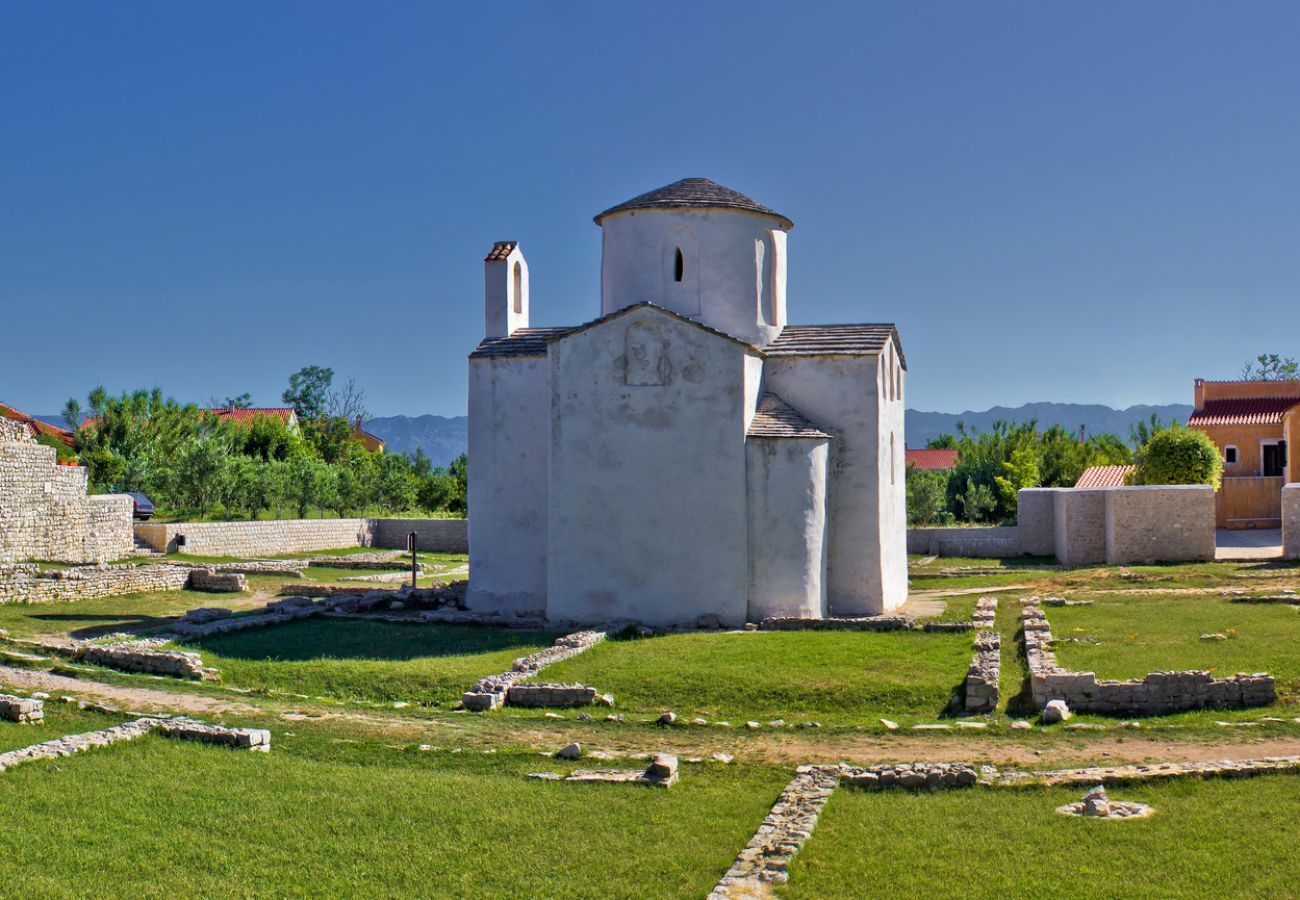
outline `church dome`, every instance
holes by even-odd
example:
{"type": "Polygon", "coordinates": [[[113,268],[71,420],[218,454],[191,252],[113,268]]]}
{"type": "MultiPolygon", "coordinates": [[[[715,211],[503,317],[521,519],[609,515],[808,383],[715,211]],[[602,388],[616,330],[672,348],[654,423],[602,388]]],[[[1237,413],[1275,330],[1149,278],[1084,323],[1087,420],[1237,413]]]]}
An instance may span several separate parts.
{"type": "Polygon", "coordinates": [[[654,210],[708,208],[716,208],[738,210],[776,218],[782,222],[786,230],[793,228],[793,223],[784,216],[748,197],[705,178],[686,178],[643,194],[608,209],[594,217],[595,224],[601,225],[606,217],[618,213],[640,210],[654,210]]]}

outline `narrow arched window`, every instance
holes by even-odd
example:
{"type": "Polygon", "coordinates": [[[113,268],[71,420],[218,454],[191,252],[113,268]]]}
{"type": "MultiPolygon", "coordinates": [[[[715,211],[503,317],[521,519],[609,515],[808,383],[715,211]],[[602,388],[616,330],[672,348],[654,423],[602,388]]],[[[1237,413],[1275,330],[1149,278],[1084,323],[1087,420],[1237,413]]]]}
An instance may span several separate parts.
{"type": "Polygon", "coordinates": [[[674,280],[678,283],[682,283],[684,276],[684,257],[681,249],[677,248],[675,252],[674,273],[674,280]]]}
{"type": "Polygon", "coordinates": [[[513,267],[513,310],[515,314],[522,314],[523,283],[522,272],[522,265],[517,260],[513,267]]]}

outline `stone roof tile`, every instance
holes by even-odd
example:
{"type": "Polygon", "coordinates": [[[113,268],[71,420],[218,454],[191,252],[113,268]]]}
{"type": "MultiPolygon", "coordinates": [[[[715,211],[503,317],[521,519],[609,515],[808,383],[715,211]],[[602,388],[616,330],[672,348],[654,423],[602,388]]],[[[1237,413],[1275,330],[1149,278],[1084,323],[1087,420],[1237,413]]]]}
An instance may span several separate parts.
{"type": "Polygon", "coordinates": [[[722,208],[739,210],[770,216],[781,220],[788,230],[794,224],[786,217],[744,195],[704,178],[686,178],[643,194],[608,209],[593,217],[596,223],[601,225],[603,218],[616,213],[638,210],[694,208],[722,208]]]}
{"type": "Polygon", "coordinates": [[[766,438],[779,438],[830,439],[831,435],[823,431],[774,393],[766,392],[760,398],[757,409],[747,433],[747,437],[766,438]]]}
{"type": "Polygon", "coordinates": [[[906,362],[895,326],[891,324],[835,324],[831,325],[787,325],[775,340],[763,349],[768,356],[858,355],[878,355],[892,338],[898,348],[901,363],[906,370],[906,362]]]}

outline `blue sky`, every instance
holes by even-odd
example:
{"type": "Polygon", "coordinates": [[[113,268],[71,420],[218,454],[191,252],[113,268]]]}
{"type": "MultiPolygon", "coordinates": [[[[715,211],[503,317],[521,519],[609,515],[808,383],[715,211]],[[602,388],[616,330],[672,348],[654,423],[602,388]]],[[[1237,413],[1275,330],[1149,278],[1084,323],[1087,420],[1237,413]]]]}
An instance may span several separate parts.
{"type": "Polygon", "coordinates": [[[1300,8],[1293,4],[1029,3],[337,3],[9,3],[0,8],[0,297],[5,345],[0,357],[0,400],[43,415],[100,382],[112,391],[157,385],[184,401],[251,392],[260,404],[277,404],[288,374],[307,364],[329,365],[365,387],[373,414],[464,414],[466,355],[482,335],[482,256],[495,239],[520,239],[531,266],[533,324],[581,323],[598,314],[599,233],[590,216],[616,202],[684,176],[708,176],[791,216],[789,308],[792,322],[897,321],[910,364],[909,407],[949,411],[1044,400],[1105,403],[1190,402],[1192,377],[1231,377],[1257,352],[1300,355],[1300,52],[1300,8]]]}

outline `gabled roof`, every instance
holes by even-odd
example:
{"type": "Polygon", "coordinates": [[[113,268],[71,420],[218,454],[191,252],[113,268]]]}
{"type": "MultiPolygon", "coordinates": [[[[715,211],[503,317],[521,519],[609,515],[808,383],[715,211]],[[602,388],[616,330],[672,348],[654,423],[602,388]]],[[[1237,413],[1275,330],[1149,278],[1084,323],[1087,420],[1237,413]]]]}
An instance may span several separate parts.
{"type": "Polygon", "coordinates": [[[905,449],[905,462],[919,470],[928,471],[948,471],[955,467],[959,450],[952,448],[940,448],[938,449],[905,449]]]}
{"type": "Polygon", "coordinates": [[[72,433],[64,429],[56,427],[15,409],[0,402],[0,416],[25,423],[35,438],[42,435],[53,438],[71,447],[75,440],[72,433]]]}
{"type": "Polygon", "coordinates": [[[547,344],[563,338],[589,330],[639,310],[649,309],[709,334],[729,341],[755,353],[762,353],[758,348],[734,336],[704,324],[696,320],[648,301],[644,301],[614,311],[582,325],[570,328],[545,339],[547,344]]]}
{"type": "Polygon", "coordinates": [[[896,328],[893,324],[837,324],[833,325],[787,325],[777,339],[764,348],[764,353],[771,356],[860,355],[878,355],[892,338],[897,348],[901,365],[906,369],[906,362],[896,328]]]}
{"type": "Polygon", "coordinates": [[[518,245],[518,241],[500,241],[495,243],[485,258],[485,262],[501,261],[505,260],[518,245]]]}
{"type": "Polygon", "coordinates": [[[599,225],[606,216],[627,211],[684,208],[722,208],[740,210],[770,216],[781,220],[788,230],[794,224],[786,217],[744,195],[704,178],[686,178],[643,194],[608,209],[595,216],[594,221],[599,225]]]}
{"type": "Polygon", "coordinates": [[[574,331],[573,325],[560,327],[543,327],[521,328],[509,336],[484,339],[470,355],[470,358],[526,357],[545,357],[547,340],[574,331]]]}
{"type": "Polygon", "coordinates": [[[1075,488],[1088,488],[1121,487],[1125,485],[1126,478],[1136,467],[1132,465],[1101,465],[1088,468],[1081,475],[1075,484],[1075,488]]]}
{"type": "Polygon", "coordinates": [[[747,437],[774,438],[831,439],[831,435],[823,431],[774,393],[766,392],[760,397],[755,415],[747,432],[747,437]]]}
{"type": "Polygon", "coordinates": [[[1300,403],[1300,397],[1262,397],[1252,398],[1209,400],[1200,408],[1193,411],[1188,420],[1188,426],[1250,425],[1280,424],[1285,413],[1300,403]]]}

